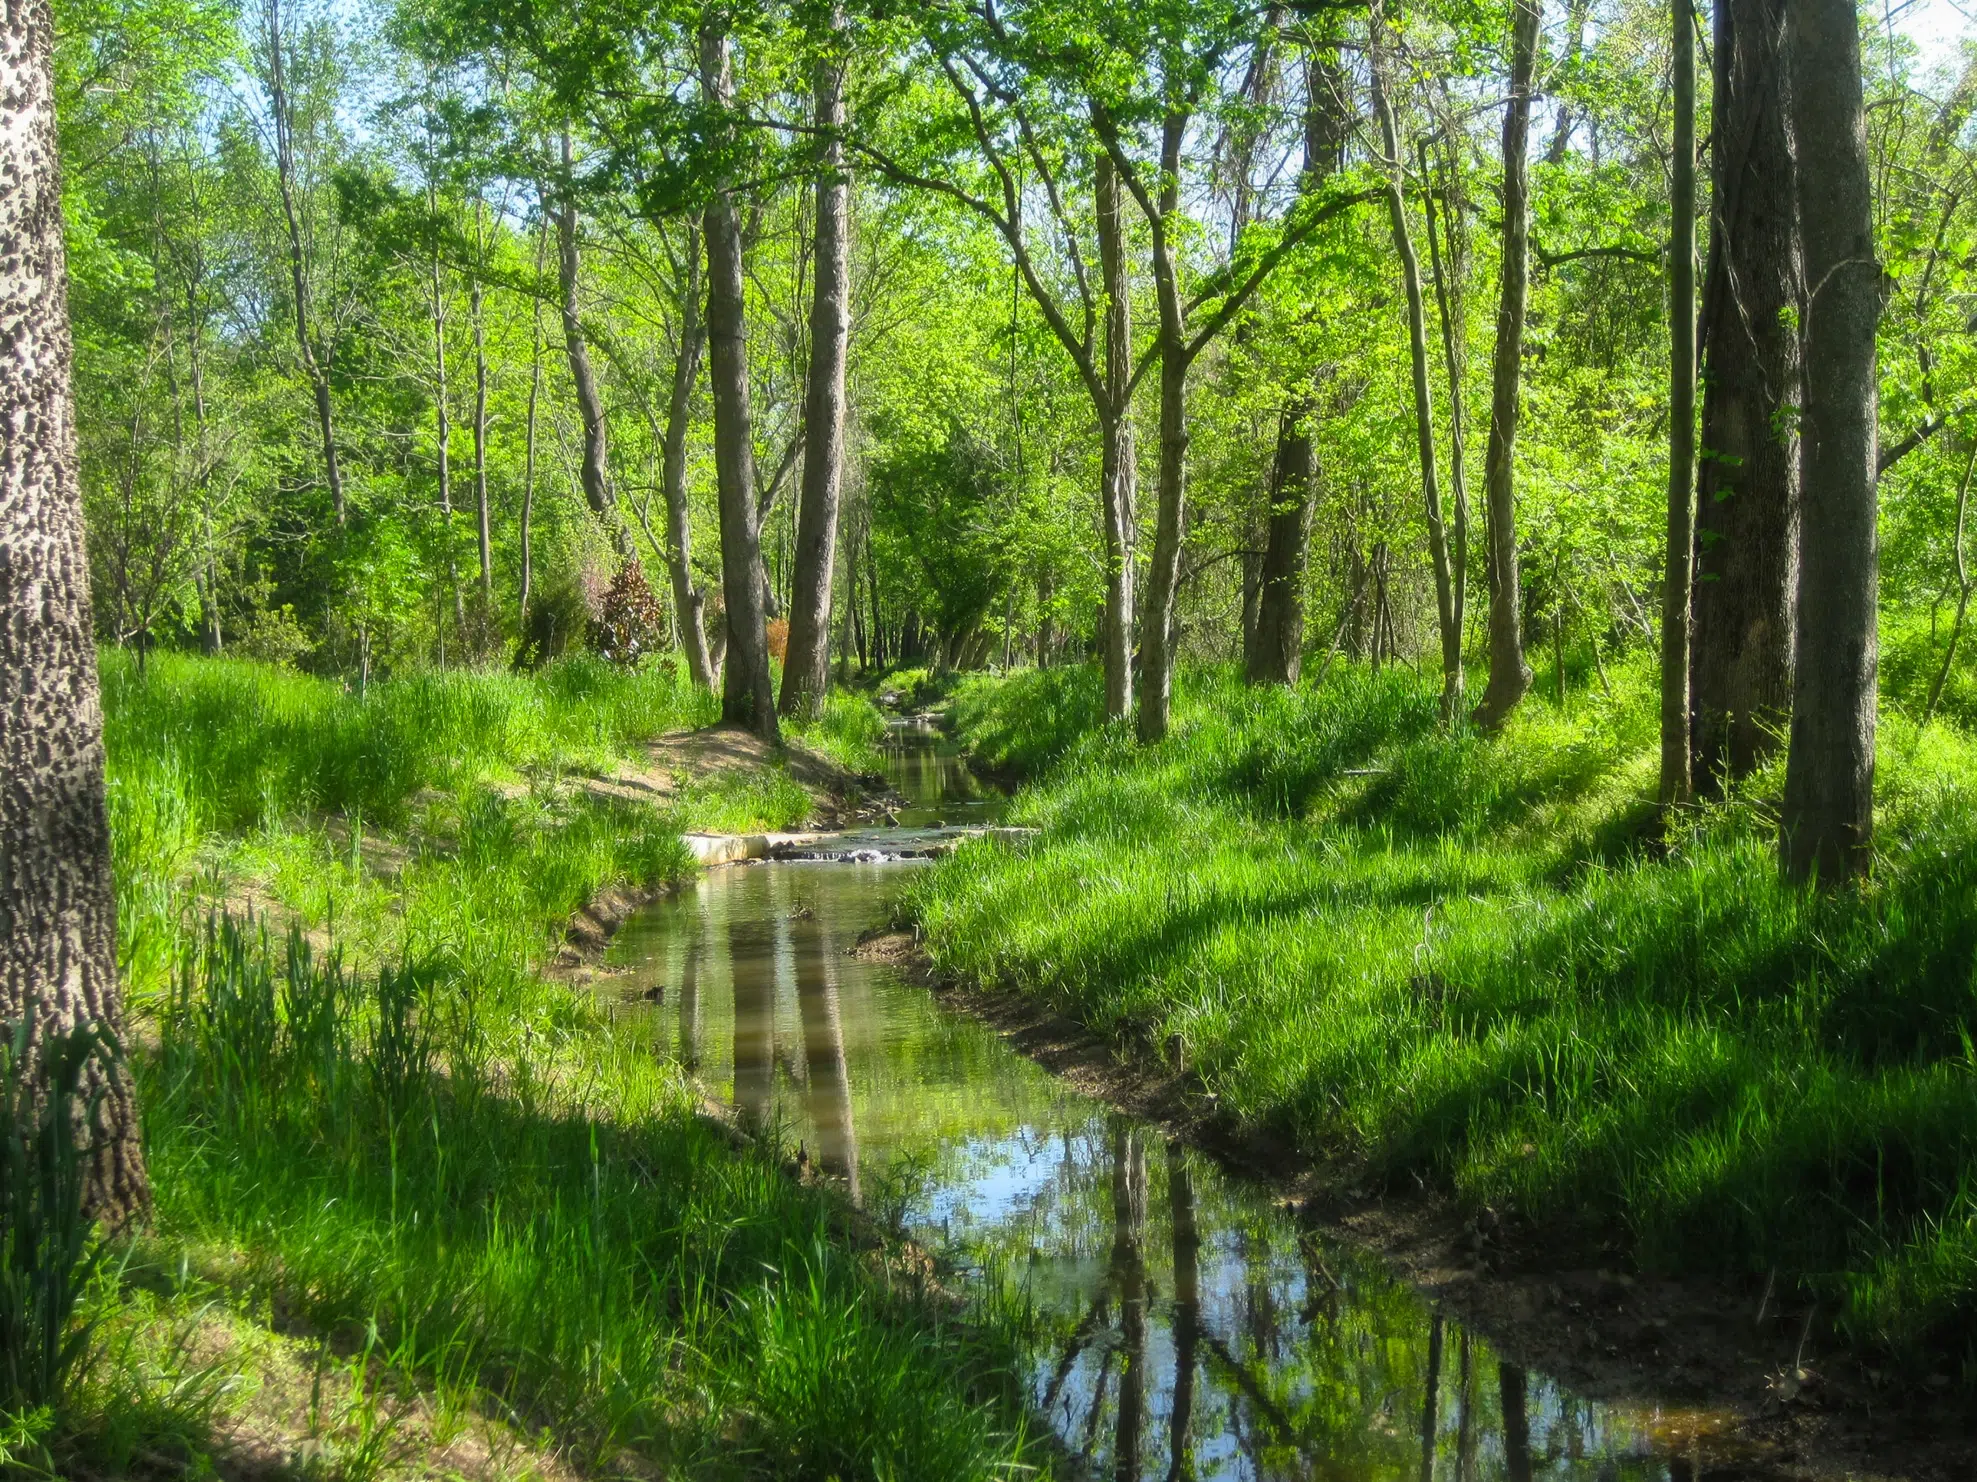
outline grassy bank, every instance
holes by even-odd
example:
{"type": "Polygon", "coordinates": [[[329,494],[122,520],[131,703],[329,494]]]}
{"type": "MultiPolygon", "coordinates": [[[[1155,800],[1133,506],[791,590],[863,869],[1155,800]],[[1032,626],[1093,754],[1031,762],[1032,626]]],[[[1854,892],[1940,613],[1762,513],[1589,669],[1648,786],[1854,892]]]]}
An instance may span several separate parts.
{"type": "MultiPolygon", "coordinates": [[[[121,929],[157,1214],[135,1245],[113,1248],[86,1308],[98,1328],[67,1405],[0,1436],[7,1455],[79,1475],[168,1474],[255,1465],[296,1476],[696,1476],[983,1477],[1001,1475],[1026,1452],[1001,1348],[982,1325],[959,1327],[888,1271],[885,1256],[821,1194],[787,1180],[771,1155],[739,1150],[699,1116],[696,1089],[617,1030],[605,1000],[540,976],[570,912],[607,886],[654,887],[687,873],[683,827],[799,822],[810,796],[775,774],[680,792],[668,809],[594,800],[562,784],[574,773],[610,771],[653,734],[710,720],[710,702],[668,676],[565,664],[536,675],[446,674],[391,681],[360,697],[289,671],[158,655],[143,674],[114,654],[104,669],[121,929]],[[264,914],[242,930],[213,914],[251,901],[264,914]]],[[[836,707],[814,734],[847,759],[871,743],[869,707],[836,707]]]]}
{"type": "Polygon", "coordinates": [[[1348,1155],[1389,1183],[1417,1174],[1539,1226],[1571,1260],[1618,1239],[1655,1270],[1779,1272],[1805,1285],[1851,1340],[1931,1373],[1977,1382],[1977,1113],[1977,745],[1958,731],[1883,717],[1879,861],[1860,892],[1812,897],[1781,885],[1773,855],[1775,770],[1734,801],[1700,813],[1666,856],[1647,847],[1656,742],[1651,674],[1620,669],[1568,713],[1530,701],[1501,738],[1439,732],[1433,691],[1410,673],[1335,670],[1322,690],[1250,690],[1220,671],[1186,677],[1171,739],[1142,752],[1117,731],[1096,728],[1097,676],[1083,669],[974,682],[956,700],[960,731],[990,762],[1036,771],[1012,819],[1043,830],[1031,848],[966,847],[921,880],[909,902],[943,971],[1036,994],[1094,1026],[1155,1046],[1181,1034],[1191,1063],[1238,1116],[1280,1130],[1313,1155],[1348,1155]]]}

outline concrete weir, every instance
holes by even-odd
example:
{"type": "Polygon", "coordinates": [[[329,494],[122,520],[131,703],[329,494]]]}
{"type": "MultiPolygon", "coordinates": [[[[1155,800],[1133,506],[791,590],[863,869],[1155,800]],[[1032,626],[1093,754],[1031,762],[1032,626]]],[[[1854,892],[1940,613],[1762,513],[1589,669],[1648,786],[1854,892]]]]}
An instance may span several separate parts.
{"type": "Polygon", "coordinates": [[[760,860],[859,862],[936,857],[948,853],[965,839],[986,837],[1015,842],[1033,835],[1033,829],[979,826],[975,827],[884,828],[833,831],[732,834],[689,833],[683,838],[698,862],[706,866],[760,860]]]}

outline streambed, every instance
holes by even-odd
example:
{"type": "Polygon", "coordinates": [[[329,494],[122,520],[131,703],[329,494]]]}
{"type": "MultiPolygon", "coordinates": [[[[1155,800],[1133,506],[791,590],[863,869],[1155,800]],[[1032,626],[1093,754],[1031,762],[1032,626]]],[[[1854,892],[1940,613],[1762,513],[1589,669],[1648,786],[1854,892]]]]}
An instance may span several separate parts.
{"type": "Polygon", "coordinates": [[[730,1097],[743,1118],[777,1133],[883,1219],[896,1220],[962,1280],[1032,1306],[1038,1320],[1025,1370],[1033,1411],[1094,1474],[1117,1478],[1511,1479],[1693,1482],[1697,1436],[1714,1428],[1708,1413],[1603,1406],[1509,1362],[1363,1253],[1311,1234],[1260,1189],[1147,1126],[1085,1098],[886,966],[849,955],[923,859],[870,859],[944,831],[993,823],[1001,803],[932,727],[897,725],[888,746],[890,780],[910,804],[897,812],[899,832],[868,830],[855,859],[729,865],[634,917],[613,942],[614,990],[630,989],[654,1046],[730,1097]]]}

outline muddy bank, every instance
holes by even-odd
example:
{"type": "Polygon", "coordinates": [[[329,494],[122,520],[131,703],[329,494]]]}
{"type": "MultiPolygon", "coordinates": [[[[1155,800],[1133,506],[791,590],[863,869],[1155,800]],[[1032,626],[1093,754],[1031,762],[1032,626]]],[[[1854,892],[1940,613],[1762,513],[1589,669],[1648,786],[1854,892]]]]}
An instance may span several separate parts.
{"type": "Polygon", "coordinates": [[[1112,1044],[1028,998],[939,979],[910,933],[869,933],[856,950],[861,957],[894,964],[950,1007],[991,1025],[1014,1048],[1086,1095],[1155,1125],[1268,1188],[1304,1225],[1374,1250],[1438,1304],[1515,1354],[1593,1398],[1691,1408],[1706,1403],[1723,1417],[1703,1452],[1703,1476],[1900,1477],[1932,1482],[1969,1478],[1977,1461],[1977,1423],[1941,1388],[1882,1374],[1850,1357],[1821,1329],[1818,1310],[1761,1278],[1746,1282],[1664,1278],[1639,1274],[1619,1245],[1608,1246],[1598,1264],[1560,1265],[1554,1234],[1485,1212],[1471,1219],[1433,1188],[1383,1189],[1370,1186],[1366,1167],[1345,1154],[1316,1161],[1267,1129],[1240,1125],[1186,1068],[1185,1045],[1112,1044]]]}

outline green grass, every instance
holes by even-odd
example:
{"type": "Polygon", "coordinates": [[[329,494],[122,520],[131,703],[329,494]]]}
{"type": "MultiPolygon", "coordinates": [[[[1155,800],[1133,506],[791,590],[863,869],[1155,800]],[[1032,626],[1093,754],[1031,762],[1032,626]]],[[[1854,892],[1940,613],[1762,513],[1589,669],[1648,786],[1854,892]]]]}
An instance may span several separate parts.
{"type": "Polygon", "coordinates": [[[1090,729],[1098,678],[1086,670],[971,683],[956,698],[962,731],[993,759],[1047,766],[1013,816],[1043,829],[1033,847],[968,846],[921,880],[908,901],[942,970],[1039,995],[1101,1029],[1149,1046],[1182,1034],[1190,1060],[1236,1115],[1287,1134],[1310,1154],[1359,1160],[1376,1181],[1428,1176],[1470,1204],[1512,1210],[1582,1257],[1616,1236],[1656,1270],[1782,1272],[1806,1285],[1852,1340],[1928,1370],[1947,1363],[1977,1383],[1977,820],[1977,746],[1957,731],[1883,717],[1878,860],[1873,881],[1859,892],[1808,896],[1779,882],[1767,804],[1782,781],[1776,767],[1736,800],[1703,813],[1664,856],[1645,847],[1654,779],[1653,675],[1639,665],[1616,672],[1614,700],[1582,695],[1568,715],[1530,701],[1501,738],[1439,732],[1433,691],[1410,673],[1336,670],[1323,690],[1249,690],[1219,671],[1186,676],[1169,741],[1142,752],[1114,729],[1090,729]]]}
{"type": "MultiPolygon", "coordinates": [[[[121,938],[156,1207],[155,1228],[118,1254],[87,1306],[101,1337],[69,1400],[54,1451],[81,1474],[111,1475],[160,1455],[194,1471],[256,1384],[253,1355],[298,1335],[317,1357],[306,1414],[277,1417],[319,1439],[309,1476],[426,1475],[422,1453],[477,1415],[599,1474],[877,1478],[1001,1476],[1032,1458],[998,1320],[962,1322],[890,1281],[826,1196],[787,1180],[772,1150],[739,1153],[698,1115],[698,1089],[616,1024],[604,997],[539,977],[570,913],[607,885],[664,885],[691,872],[680,829],[801,818],[811,799],[782,772],[692,786],[670,811],[589,799],[558,783],[570,770],[603,771],[653,733],[709,719],[711,702],[658,676],[571,663],[534,676],[439,674],[392,680],[357,698],[325,682],[258,665],[154,655],[146,673],[109,654],[103,668],[121,938]],[[250,887],[269,915],[241,931],[207,914],[250,887]],[[238,1359],[211,1356],[213,1323],[247,1335],[238,1359]]],[[[849,749],[869,727],[862,710],[841,706],[818,727],[849,749]]],[[[45,1415],[21,1436],[29,1451],[51,1435],[45,1415]]]]}

